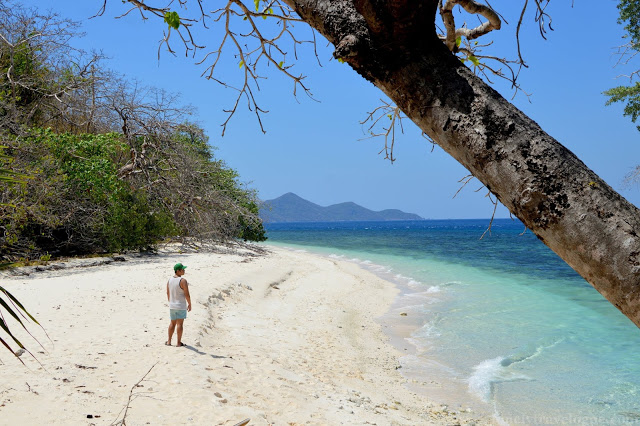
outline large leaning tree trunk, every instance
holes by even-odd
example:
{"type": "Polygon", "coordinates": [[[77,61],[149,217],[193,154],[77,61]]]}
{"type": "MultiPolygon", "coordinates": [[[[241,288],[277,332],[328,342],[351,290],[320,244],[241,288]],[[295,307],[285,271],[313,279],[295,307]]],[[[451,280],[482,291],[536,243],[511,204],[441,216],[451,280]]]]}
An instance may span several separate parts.
{"type": "Polygon", "coordinates": [[[435,20],[438,0],[379,1],[375,0],[285,0],[297,13],[335,46],[334,56],[348,62],[356,71],[383,91],[414,122],[439,145],[472,173],[517,217],[547,245],[638,326],[640,321],[640,211],[611,188],[571,152],[546,133],[534,122],[476,76],[454,56],[436,35],[435,20]]]}

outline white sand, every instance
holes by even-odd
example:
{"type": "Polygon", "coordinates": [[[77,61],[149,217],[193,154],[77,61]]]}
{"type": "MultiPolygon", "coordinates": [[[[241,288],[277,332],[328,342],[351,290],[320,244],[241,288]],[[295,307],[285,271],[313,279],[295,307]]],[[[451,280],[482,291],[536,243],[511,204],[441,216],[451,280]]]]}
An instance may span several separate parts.
{"type": "Polygon", "coordinates": [[[397,292],[394,286],[353,264],[298,252],[269,248],[270,255],[249,258],[240,254],[166,254],[98,267],[49,272],[27,278],[4,278],[1,284],[19,298],[43,325],[52,341],[36,330],[45,352],[29,337],[22,340],[34,352],[42,367],[27,354],[22,355],[26,368],[6,351],[0,351],[2,382],[0,390],[0,423],[21,425],[107,425],[121,421],[132,389],[132,396],[125,419],[127,425],[233,425],[249,417],[251,425],[330,425],[349,424],[406,425],[474,423],[470,417],[444,411],[407,389],[406,380],[397,369],[400,353],[390,345],[375,319],[387,311],[397,292]],[[188,266],[186,275],[192,294],[193,309],[185,323],[184,348],[164,346],[169,321],[165,287],[174,263],[179,261],[188,266]],[[148,373],[139,386],[133,387],[148,373]]]}

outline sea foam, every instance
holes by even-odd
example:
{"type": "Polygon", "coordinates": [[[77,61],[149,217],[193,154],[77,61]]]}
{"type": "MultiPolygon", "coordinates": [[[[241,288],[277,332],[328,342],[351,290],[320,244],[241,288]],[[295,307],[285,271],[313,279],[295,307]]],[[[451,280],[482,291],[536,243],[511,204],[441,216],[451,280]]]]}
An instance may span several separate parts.
{"type": "Polygon", "coordinates": [[[470,392],[486,402],[491,401],[493,397],[494,387],[496,383],[513,381],[532,380],[527,376],[513,371],[508,367],[515,362],[510,362],[508,357],[497,357],[495,358],[486,360],[474,367],[474,372],[468,380],[470,392]]]}
{"type": "Polygon", "coordinates": [[[558,339],[548,344],[538,345],[534,350],[524,351],[508,357],[498,357],[486,360],[474,367],[474,372],[468,380],[471,393],[481,398],[487,402],[491,400],[493,395],[493,387],[495,383],[525,380],[533,380],[527,376],[514,371],[512,367],[516,364],[522,363],[538,357],[546,350],[554,347],[565,339],[558,339]]]}

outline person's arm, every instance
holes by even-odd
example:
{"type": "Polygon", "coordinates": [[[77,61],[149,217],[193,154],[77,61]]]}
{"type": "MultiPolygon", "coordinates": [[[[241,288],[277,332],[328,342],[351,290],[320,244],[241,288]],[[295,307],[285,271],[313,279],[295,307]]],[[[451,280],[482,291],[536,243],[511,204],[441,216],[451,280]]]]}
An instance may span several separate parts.
{"type": "Polygon", "coordinates": [[[167,281],[166,288],[168,302],[170,302],[170,294],[169,285],[169,281],[167,281]]]}
{"type": "Polygon", "coordinates": [[[185,298],[188,304],[187,310],[191,312],[191,303],[189,290],[187,280],[183,278],[182,279],[180,285],[184,292],[185,298]]]}

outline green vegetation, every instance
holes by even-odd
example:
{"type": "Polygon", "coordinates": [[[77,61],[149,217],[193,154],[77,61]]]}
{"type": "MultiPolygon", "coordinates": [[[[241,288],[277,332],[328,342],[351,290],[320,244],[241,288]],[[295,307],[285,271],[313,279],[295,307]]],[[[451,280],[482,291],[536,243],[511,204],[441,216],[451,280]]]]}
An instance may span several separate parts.
{"type": "MultiPolygon", "coordinates": [[[[74,38],[77,25],[52,14],[42,15],[8,2],[0,8],[0,150],[0,255],[3,262],[26,261],[60,256],[147,249],[168,238],[190,241],[203,239],[223,243],[237,239],[263,241],[266,233],[259,218],[256,193],[240,184],[238,174],[215,156],[202,129],[190,122],[191,109],[181,105],[176,97],[158,89],[142,87],[101,67],[99,55],[88,57],[65,42],[74,38]]],[[[179,17],[167,14],[167,22],[174,28],[179,25],[179,17]]]]}
{"type": "MultiPolygon", "coordinates": [[[[635,123],[640,115],[640,82],[636,82],[635,85],[629,86],[620,86],[610,89],[604,93],[610,98],[606,103],[608,105],[618,102],[626,102],[626,105],[624,109],[624,116],[629,116],[634,123],[635,123]]],[[[640,125],[637,127],[640,132],[640,125]]]]}
{"type": "Polygon", "coordinates": [[[117,176],[120,161],[127,149],[118,134],[57,134],[49,129],[31,129],[27,134],[9,141],[14,159],[14,170],[33,177],[21,184],[8,186],[3,193],[0,219],[5,231],[0,253],[8,259],[17,257],[37,258],[47,254],[76,254],[146,248],[168,236],[176,235],[177,229],[170,215],[138,189],[132,188],[117,176]]]}
{"type": "Polygon", "coordinates": [[[636,50],[640,50],[640,2],[637,0],[621,0],[618,6],[620,12],[620,16],[618,22],[621,24],[626,24],[624,28],[627,32],[633,47],[636,50]]]}
{"type": "MultiPolygon", "coordinates": [[[[632,60],[640,51],[640,0],[621,0],[618,7],[620,13],[618,21],[624,28],[627,33],[624,37],[628,40],[625,45],[620,47],[620,62],[626,64],[632,60]]],[[[604,92],[609,98],[606,104],[608,105],[618,102],[626,102],[623,115],[631,117],[632,121],[635,123],[640,115],[640,82],[635,82],[635,84],[623,85],[613,88],[604,92]]],[[[640,71],[636,70],[629,76],[631,81],[638,76],[640,71]]],[[[640,124],[637,129],[640,131],[640,124]]]]}

